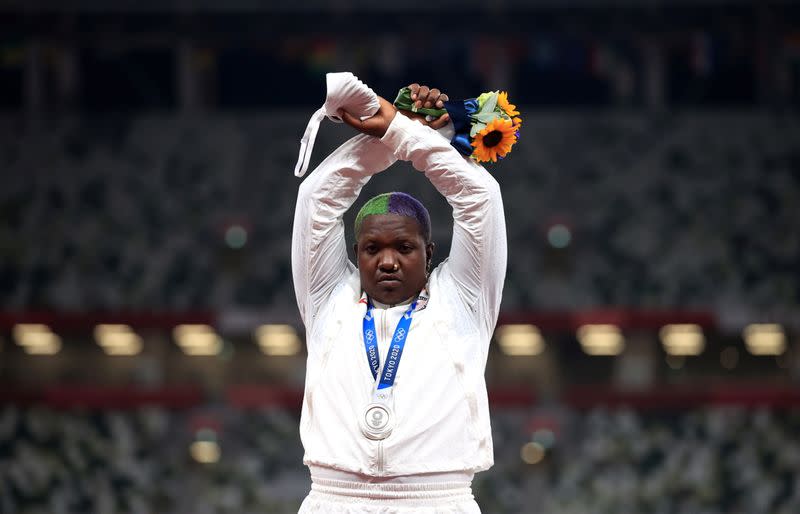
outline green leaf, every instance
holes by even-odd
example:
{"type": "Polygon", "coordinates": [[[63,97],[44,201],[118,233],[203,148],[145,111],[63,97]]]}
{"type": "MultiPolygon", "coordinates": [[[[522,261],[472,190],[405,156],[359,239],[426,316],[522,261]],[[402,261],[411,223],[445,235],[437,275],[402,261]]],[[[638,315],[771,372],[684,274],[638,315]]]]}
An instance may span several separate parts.
{"type": "Polygon", "coordinates": [[[486,124],[478,122],[477,122],[472,125],[470,132],[470,137],[474,137],[475,135],[486,127],[486,124]]]}
{"type": "Polygon", "coordinates": [[[407,110],[407,111],[412,109],[413,103],[410,98],[411,92],[409,88],[405,87],[400,89],[397,96],[392,104],[399,109],[407,110]]]}
{"type": "Polygon", "coordinates": [[[482,106],[480,110],[481,113],[490,113],[494,111],[497,104],[498,98],[498,93],[494,92],[487,97],[485,102],[482,106]]]}
{"type": "Polygon", "coordinates": [[[480,122],[487,124],[499,117],[500,117],[497,113],[493,112],[487,112],[489,113],[480,112],[472,116],[472,118],[480,122]]]}
{"type": "Polygon", "coordinates": [[[479,108],[479,110],[483,108],[483,106],[488,98],[495,94],[497,94],[497,92],[493,92],[489,91],[491,92],[486,92],[479,95],[476,100],[477,100],[479,108]]]}

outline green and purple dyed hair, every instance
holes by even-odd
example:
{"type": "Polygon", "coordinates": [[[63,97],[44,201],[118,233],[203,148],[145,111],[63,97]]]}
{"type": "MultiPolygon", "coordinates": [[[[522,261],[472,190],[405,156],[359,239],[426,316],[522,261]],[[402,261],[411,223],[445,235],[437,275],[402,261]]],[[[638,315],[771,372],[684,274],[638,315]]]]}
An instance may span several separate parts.
{"type": "Polygon", "coordinates": [[[355,236],[358,238],[363,220],[368,216],[375,215],[394,214],[411,217],[416,220],[420,228],[420,232],[427,244],[431,241],[431,223],[429,214],[426,208],[417,200],[410,195],[400,192],[381,193],[367,201],[362,207],[358,213],[355,220],[355,236]]]}

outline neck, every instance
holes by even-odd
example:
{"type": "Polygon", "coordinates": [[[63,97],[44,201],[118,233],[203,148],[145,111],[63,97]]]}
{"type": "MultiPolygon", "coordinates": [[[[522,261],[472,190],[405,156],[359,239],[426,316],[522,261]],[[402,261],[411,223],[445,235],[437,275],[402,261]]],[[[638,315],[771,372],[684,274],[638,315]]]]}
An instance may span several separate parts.
{"type": "Polygon", "coordinates": [[[376,308],[385,309],[398,306],[403,306],[408,305],[417,297],[415,295],[401,302],[394,304],[385,304],[378,301],[374,299],[370,299],[376,308]]]}

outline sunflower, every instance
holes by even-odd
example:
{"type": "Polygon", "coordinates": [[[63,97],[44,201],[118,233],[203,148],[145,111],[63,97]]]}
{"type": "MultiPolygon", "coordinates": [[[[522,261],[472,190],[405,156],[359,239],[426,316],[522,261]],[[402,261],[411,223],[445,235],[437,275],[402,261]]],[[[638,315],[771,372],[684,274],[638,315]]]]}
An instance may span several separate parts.
{"type": "Polygon", "coordinates": [[[475,149],[472,155],[478,162],[486,162],[490,160],[496,163],[498,157],[502,158],[510,152],[511,148],[517,139],[515,134],[517,127],[512,124],[512,121],[498,117],[491,121],[485,128],[475,135],[471,144],[475,149]]]}
{"type": "Polygon", "coordinates": [[[516,116],[520,114],[516,109],[516,105],[509,103],[507,96],[507,92],[503,91],[498,93],[497,105],[510,117],[516,116]]]}

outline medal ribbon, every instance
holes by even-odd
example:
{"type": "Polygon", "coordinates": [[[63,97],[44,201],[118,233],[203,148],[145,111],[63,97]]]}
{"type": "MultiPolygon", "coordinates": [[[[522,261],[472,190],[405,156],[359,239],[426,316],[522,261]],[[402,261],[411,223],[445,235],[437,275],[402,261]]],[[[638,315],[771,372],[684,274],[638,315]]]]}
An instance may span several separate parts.
{"type": "MultiPolygon", "coordinates": [[[[394,332],[387,355],[387,359],[377,387],[378,390],[393,387],[397,371],[412,320],[412,314],[417,304],[416,299],[401,318],[394,332]]],[[[373,377],[377,380],[380,369],[375,323],[373,313],[373,306],[370,300],[363,322],[363,339],[368,360],[373,377]]]]}

